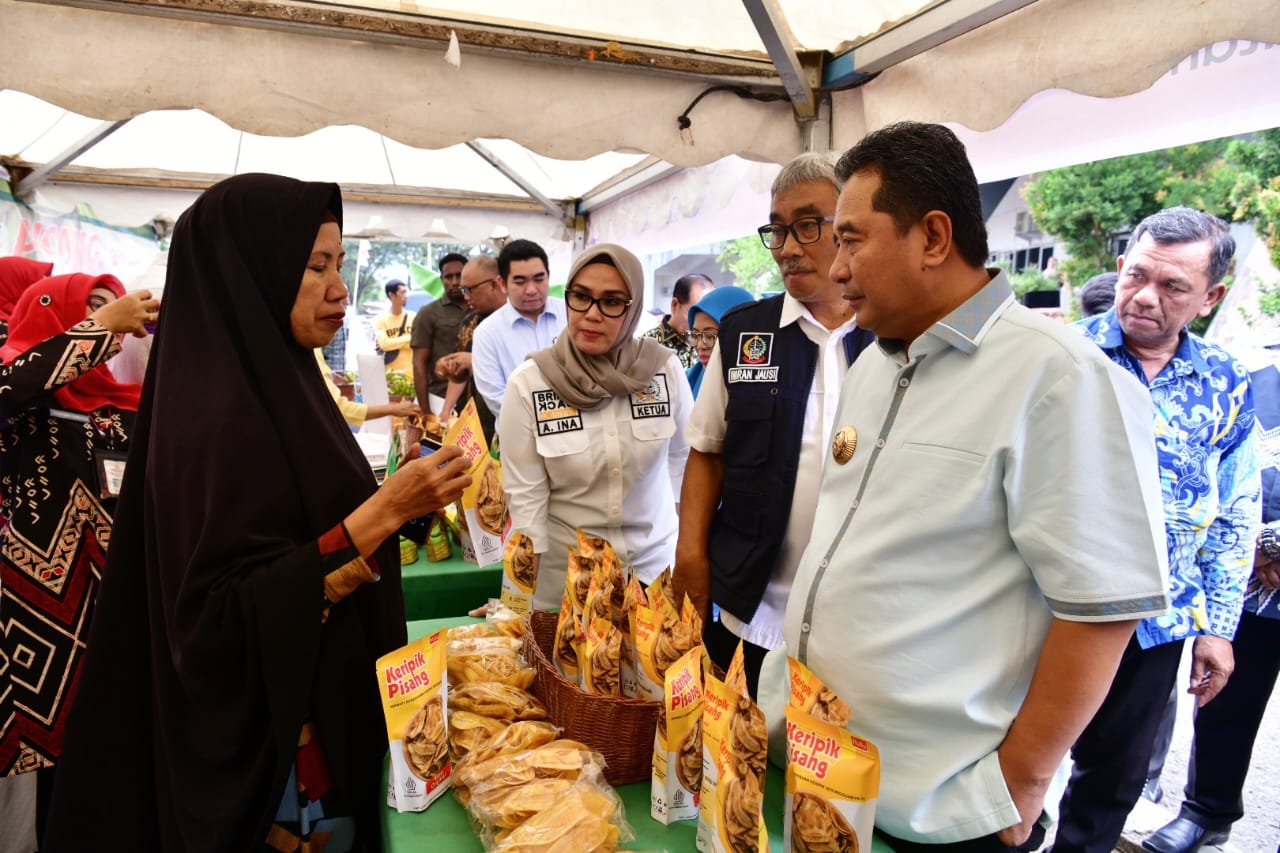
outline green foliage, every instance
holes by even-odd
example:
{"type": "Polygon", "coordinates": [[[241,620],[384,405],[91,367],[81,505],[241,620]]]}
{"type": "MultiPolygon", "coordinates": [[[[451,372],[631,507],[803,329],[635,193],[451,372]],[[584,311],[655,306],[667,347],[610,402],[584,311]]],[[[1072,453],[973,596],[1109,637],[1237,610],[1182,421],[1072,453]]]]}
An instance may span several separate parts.
{"type": "Polygon", "coordinates": [[[1039,271],[1032,269],[1028,269],[1015,273],[1007,272],[1007,278],[1015,294],[1020,296],[1029,291],[1054,290],[1058,289],[1059,285],[1039,271]]]}
{"type": "Polygon", "coordinates": [[[781,273],[771,253],[762,243],[758,236],[753,234],[725,242],[717,260],[723,270],[732,274],[740,286],[757,295],[770,291],[782,291],[783,285],[781,273]]]}
{"type": "Polygon", "coordinates": [[[1184,204],[1224,216],[1232,214],[1231,191],[1237,180],[1237,167],[1223,159],[1227,141],[1217,140],[1209,142],[1073,166],[1044,173],[1023,190],[1030,213],[1041,229],[1065,242],[1071,258],[1061,265],[1065,279],[1077,287],[1094,274],[1113,268],[1112,238],[1149,215],[1168,206],[1184,204]]]}
{"type": "Polygon", "coordinates": [[[411,289],[431,289],[415,284],[413,269],[414,264],[433,276],[437,258],[454,251],[465,253],[469,247],[458,244],[430,244],[419,242],[403,241],[343,239],[343,246],[347,256],[343,269],[343,276],[357,306],[380,302],[385,299],[384,284],[393,277],[407,278],[411,289]],[[367,255],[360,257],[360,246],[362,242],[367,246],[367,255]]]}
{"type": "MultiPolygon", "coordinates": [[[[1253,220],[1256,231],[1267,247],[1272,264],[1280,268],[1280,128],[1260,132],[1249,140],[1235,140],[1228,148],[1228,155],[1239,163],[1239,175],[1230,195],[1235,208],[1233,213],[1235,220],[1253,220]]],[[[1266,316],[1280,315],[1280,310],[1270,313],[1264,310],[1266,316]]]]}

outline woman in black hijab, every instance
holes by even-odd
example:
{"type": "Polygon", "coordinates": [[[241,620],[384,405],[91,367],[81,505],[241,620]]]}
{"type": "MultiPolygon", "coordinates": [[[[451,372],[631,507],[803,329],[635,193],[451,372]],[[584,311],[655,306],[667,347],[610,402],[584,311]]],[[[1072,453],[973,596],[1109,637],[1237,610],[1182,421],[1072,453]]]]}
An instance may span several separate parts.
{"type": "Polygon", "coordinates": [[[374,671],[375,658],[406,642],[396,531],[404,522],[453,501],[469,481],[460,451],[451,447],[407,464],[380,488],[323,384],[311,350],[329,341],[341,323],[347,292],[342,280],[341,201],[337,185],[245,174],[222,182],[204,193],[175,226],[159,329],[152,352],[81,685],[71,712],[44,850],[226,851],[298,849],[313,830],[334,848],[377,850],[381,767],[387,742],[374,671]]]}

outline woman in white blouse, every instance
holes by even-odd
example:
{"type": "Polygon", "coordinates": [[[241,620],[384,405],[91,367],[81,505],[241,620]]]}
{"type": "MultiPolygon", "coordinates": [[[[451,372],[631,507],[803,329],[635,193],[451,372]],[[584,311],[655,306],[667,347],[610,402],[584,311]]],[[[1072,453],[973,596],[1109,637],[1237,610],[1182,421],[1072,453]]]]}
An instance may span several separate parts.
{"type": "Polygon", "coordinates": [[[576,528],[609,539],[625,565],[647,584],[673,561],[677,529],[676,502],[689,449],[682,432],[693,402],[682,365],[671,350],[652,340],[632,337],[643,310],[643,270],[638,258],[618,245],[599,243],[575,259],[566,289],[567,327],[551,347],[533,353],[509,377],[498,422],[504,480],[514,529],[531,537],[540,563],[534,606],[541,609],[558,608],[563,596],[568,546],[576,545],[576,528]]]}

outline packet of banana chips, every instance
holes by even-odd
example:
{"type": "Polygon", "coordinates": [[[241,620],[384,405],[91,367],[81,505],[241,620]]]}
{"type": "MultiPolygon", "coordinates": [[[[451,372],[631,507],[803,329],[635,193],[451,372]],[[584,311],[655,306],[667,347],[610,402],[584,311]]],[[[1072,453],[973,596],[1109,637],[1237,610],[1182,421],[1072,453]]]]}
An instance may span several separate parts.
{"type": "Polygon", "coordinates": [[[474,403],[470,401],[459,416],[450,426],[444,438],[444,445],[454,444],[461,448],[471,463],[468,472],[473,481],[463,492],[461,503],[477,564],[481,566],[490,566],[503,560],[503,537],[510,525],[499,463],[490,456],[474,403]]]}
{"type": "Polygon", "coordinates": [[[537,579],[536,557],[532,539],[517,530],[507,539],[503,552],[503,573],[501,589],[501,602],[517,614],[523,615],[530,610],[537,579]]]}
{"type": "Polygon", "coordinates": [[[661,577],[648,589],[649,606],[639,605],[635,608],[633,621],[636,662],[636,695],[640,698],[662,700],[666,672],[674,662],[696,645],[701,644],[702,622],[696,608],[686,596],[682,606],[678,612],[664,590],[661,577]]]}
{"type": "Polygon", "coordinates": [[[857,853],[871,848],[880,769],[878,751],[873,744],[845,730],[850,710],[814,673],[794,658],[788,658],[790,699],[786,709],[787,765],[783,848],[798,853],[857,853]]]}
{"type": "Polygon", "coordinates": [[[651,790],[651,817],[667,825],[676,821],[697,819],[702,779],[703,746],[702,729],[703,697],[703,674],[708,665],[703,646],[697,645],[666,669],[664,690],[664,709],[658,720],[655,736],[651,790]]]}
{"type": "Polygon", "coordinates": [[[764,775],[767,758],[767,733],[764,713],[748,697],[740,642],[723,682],[710,673],[706,673],[703,697],[703,776],[698,808],[697,849],[703,853],[766,853],[769,847],[763,812],[764,775]]]}
{"type": "Polygon", "coordinates": [[[446,632],[441,630],[377,659],[377,673],[388,730],[391,763],[388,778],[387,804],[401,812],[423,810],[449,787],[452,769],[447,740],[446,632]]]}

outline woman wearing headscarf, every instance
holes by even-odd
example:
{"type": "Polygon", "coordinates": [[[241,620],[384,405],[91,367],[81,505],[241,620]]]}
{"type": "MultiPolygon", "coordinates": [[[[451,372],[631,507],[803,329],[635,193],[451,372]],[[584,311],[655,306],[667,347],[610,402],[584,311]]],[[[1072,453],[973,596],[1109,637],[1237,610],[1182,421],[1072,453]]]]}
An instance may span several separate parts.
{"type": "Polygon", "coordinates": [[[706,292],[688,312],[689,328],[683,337],[696,354],[698,362],[688,369],[687,375],[694,399],[698,395],[705,368],[717,343],[719,324],[724,314],[733,307],[754,301],[754,295],[742,288],[735,286],[722,286],[706,292]]]}
{"type": "MultiPolygon", "coordinates": [[[[52,783],[52,770],[60,757],[67,714],[82,666],[82,656],[110,538],[115,501],[110,475],[129,445],[140,387],[118,382],[105,362],[119,350],[122,333],[145,333],[143,326],[159,305],[145,291],[127,295],[116,277],[75,274],[43,279],[27,287],[12,310],[9,338],[0,353],[0,497],[8,523],[0,537],[0,659],[7,664],[0,667],[0,777],[39,771],[39,816],[43,820],[52,783]]],[[[34,833],[38,813],[30,807],[9,806],[4,815],[5,831],[34,833]]]]}
{"type": "Polygon", "coordinates": [[[406,642],[396,531],[404,522],[455,500],[469,481],[460,451],[452,447],[406,464],[380,488],[324,386],[312,351],[330,340],[341,324],[348,293],[342,280],[341,197],[335,183],[305,183],[270,175],[241,175],[209,188],[177,222],[170,250],[163,315],[153,348],[81,688],[71,714],[45,850],[290,851],[325,842],[327,851],[379,850],[378,812],[386,737],[375,674],[375,658],[406,642]]]}
{"type": "Polygon", "coordinates": [[[18,300],[28,287],[38,281],[51,275],[54,264],[14,256],[0,257],[0,346],[4,345],[8,335],[9,321],[18,300]]]}
{"type": "Polygon", "coordinates": [[[618,245],[600,244],[585,251],[573,262],[565,292],[568,325],[551,347],[534,352],[509,378],[497,424],[502,450],[503,475],[513,527],[531,538],[540,564],[533,606],[544,609],[558,607],[563,596],[568,546],[576,544],[576,528],[609,539],[625,565],[631,567],[644,583],[651,581],[673,560],[677,525],[676,508],[688,447],[682,432],[693,403],[681,363],[672,351],[651,339],[632,337],[643,309],[643,270],[637,257],[618,245]]]}

